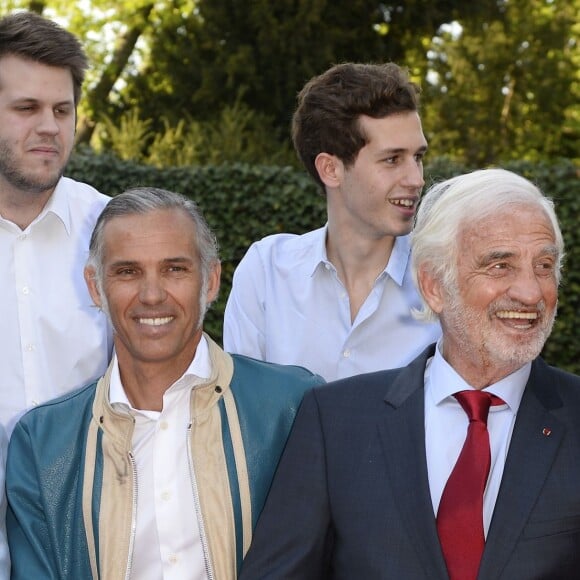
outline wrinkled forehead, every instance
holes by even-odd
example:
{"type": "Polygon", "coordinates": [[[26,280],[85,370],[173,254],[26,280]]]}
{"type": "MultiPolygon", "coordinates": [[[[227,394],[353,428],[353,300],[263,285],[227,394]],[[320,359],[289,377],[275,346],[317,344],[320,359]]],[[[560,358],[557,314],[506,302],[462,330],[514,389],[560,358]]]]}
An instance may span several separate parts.
{"type": "Polygon", "coordinates": [[[476,247],[483,251],[486,247],[507,247],[518,245],[524,248],[533,245],[538,251],[542,247],[550,248],[551,254],[557,246],[556,234],[551,220],[544,208],[536,204],[516,203],[497,208],[478,216],[472,215],[464,221],[459,231],[458,245],[461,253],[467,249],[476,247]]]}

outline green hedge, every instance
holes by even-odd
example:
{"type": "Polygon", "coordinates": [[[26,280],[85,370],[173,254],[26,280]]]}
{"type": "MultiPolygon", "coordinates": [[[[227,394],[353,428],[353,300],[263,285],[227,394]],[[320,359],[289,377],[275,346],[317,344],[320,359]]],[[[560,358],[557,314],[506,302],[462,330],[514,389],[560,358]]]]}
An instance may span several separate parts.
{"type": "MultiPolygon", "coordinates": [[[[159,169],[122,161],[110,156],[97,155],[82,151],[75,154],[68,167],[68,176],[91,184],[104,193],[114,195],[129,187],[144,185],[154,186],[180,192],[194,199],[202,209],[220,244],[223,272],[220,296],[208,314],[206,320],[206,329],[216,340],[221,341],[223,313],[234,269],[251,243],[268,234],[280,232],[302,233],[321,226],[325,221],[325,203],[311,179],[303,172],[289,167],[259,166],[240,164],[186,168],[159,169]]],[[[543,354],[550,363],[580,374],[580,326],[575,319],[580,303],[580,271],[574,268],[580,261],[580,240],[577,220],[580,213],[580,193],[578,183],[578,171],[571,162],[563,161],[557,164],[513,163],[504,167],[522,174],[536,183],[555,200],[567,246],[567,260],[560,295],[559,316],[553,333],[543,354]]],[[[438,159],[425,169],[427,184],[461,173],[470,169],[438,159]]]]}

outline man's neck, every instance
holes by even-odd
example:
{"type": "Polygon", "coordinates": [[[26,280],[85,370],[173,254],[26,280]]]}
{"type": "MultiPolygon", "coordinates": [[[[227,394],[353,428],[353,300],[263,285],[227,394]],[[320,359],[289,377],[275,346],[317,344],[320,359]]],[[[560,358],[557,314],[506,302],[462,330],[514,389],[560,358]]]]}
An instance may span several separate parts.
{"type": "Polygon", "coordinates": [[[183,369],[181,365],[149,365],[125,363],[119,361],[119,373],[123,389],[133,408],[141,410],[159,411],[163,410],[163,398],[166,391],[187,372],[188,364],[183,369]]]}
{"type": "Polygon", "coordinates": [[[379,239],[369,239],[355,235],[351,232],[345,232],[333,227],[329,223],[326,243],[327,257],[337,270],[337,275],[344,286],[349,296],[352,322],[355,318],[360,308],[370,293],[378,276],[383,272],[387,265],[396,239],[390,235],[379,239]]]}
{"type": "Polygon", "coordinates": [[[468,384],[474,388],[480,390],[495,384],[524,366],[527,362],[515,362],[507,361],[503,363],[492,359],[482,352],[474,352],[465,350],[462,345],[456,345],[453,347],[449,344],[451,341],[444,338],[442,344],[442,356],[465,381],[468,384]]]}

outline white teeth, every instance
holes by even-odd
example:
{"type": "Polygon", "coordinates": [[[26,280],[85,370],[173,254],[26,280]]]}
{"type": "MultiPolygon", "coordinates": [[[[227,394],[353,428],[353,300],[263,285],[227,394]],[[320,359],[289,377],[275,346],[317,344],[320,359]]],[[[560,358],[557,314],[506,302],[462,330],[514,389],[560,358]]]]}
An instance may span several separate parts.
{"type": "Polygon", "coordinates": [[[391,203],[395,205],[400,205],[406,207],[411,207],[414,205],[414,201],[410,199],[394,199],[396,200],[391,200],[391,203]]]}
{"type": "Polygon", "coordinates": [[[162,318],[142,318],[138,319],[139,323],[142,324],[153,326],[158,326],[169,323],[174,318],[172,317],[166,317],[162,318]]]}
{"type": "Polygon", "coordinates": [[[516,319],[535,320],[538,316],[537,312],[527,312],[509,311],[498,311],[496,314],[498,318],[511,319],[516,319]]]}

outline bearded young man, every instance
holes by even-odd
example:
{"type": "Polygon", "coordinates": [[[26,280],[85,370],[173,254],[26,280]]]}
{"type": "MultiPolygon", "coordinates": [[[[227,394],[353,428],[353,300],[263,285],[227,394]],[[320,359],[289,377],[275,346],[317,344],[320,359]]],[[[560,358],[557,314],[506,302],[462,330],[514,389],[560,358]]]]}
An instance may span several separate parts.
{"type": "Polygon", "coordinates": [[[93,306],[83,279],[83,270],[87,255],[90,235],[96,220],[109,198],[88,185],[63,176],[74,143],[77,107],[88,62],[79,40],[53,22],[31,12],[19,12],[0,18],[0,248],[0,279],[0,319],[3,325],[0,340],[0,366],[3,370],[3,378],[0,382],[0,421],[10,435],[16,421],[25,410],[94,380],[106,370],[112,349],[111,333],[106,317],[93,306]]]}

